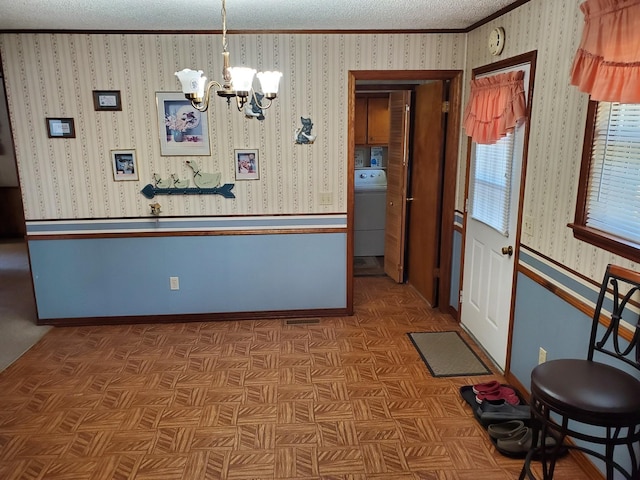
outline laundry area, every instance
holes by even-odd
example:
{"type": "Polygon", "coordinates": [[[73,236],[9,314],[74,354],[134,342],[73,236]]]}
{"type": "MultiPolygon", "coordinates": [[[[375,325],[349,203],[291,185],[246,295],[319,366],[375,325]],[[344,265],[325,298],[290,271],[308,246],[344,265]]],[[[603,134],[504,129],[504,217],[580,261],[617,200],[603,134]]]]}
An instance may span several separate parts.
{"type": "Polygon", "coordinates": [[[354,188],[354,260],[355,274],[369,275],[384,274],[383,266],[384,262],[386,205],[387,181],[386,171],[382,168],[367,167],[369,168],[355,168],[354,188]]]}
{"type": "Polygon", "coordinates": [[[389,136],[389,94],[377,94],[356,95],[355,160],[354,197],[354,275],[384,275],[385,226],[386,210],[387,178],[386,172],[389,136]]]}

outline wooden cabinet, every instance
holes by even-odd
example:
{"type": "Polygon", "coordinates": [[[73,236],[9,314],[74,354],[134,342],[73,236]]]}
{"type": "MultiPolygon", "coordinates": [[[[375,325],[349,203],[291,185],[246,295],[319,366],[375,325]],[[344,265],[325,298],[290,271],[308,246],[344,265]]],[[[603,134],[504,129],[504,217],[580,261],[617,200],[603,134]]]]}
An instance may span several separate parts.
{"type": "Polygon", "coordinates": [[[356,145],[387,145],[389,141],[389,126],[390,122],[388,100],[388,95],[383,96],[362,96],[356,97],[355,110],[355,141],[356,145]]]}
{"type": "Polygon", "coordinates": [[[387,96],[383,97],[370,97],[368,100],[368,111],[367,116],[368,120],[367,131],[367,144],[381,144],[386,145],[389,141],[389,127],[390,123],[389,110],[389,101],[387,96]]]}
{"type": "Polygon", "coordinates": [[[356,97],[355,104],[355,145],[362,145],[367,144],[367,126],[368,122],[367,115],[367,97],[356,97]]]}

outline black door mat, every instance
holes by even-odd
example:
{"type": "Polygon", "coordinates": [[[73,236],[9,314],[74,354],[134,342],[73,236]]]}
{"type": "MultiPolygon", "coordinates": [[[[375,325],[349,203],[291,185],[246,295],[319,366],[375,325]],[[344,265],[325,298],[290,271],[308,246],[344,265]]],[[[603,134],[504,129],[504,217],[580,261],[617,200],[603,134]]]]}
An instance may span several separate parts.
{"type": "Polygon", "coordinates": [[[479,357],[456,331],[443,331],[441,332],[420,332],[408,333],[409,337],[416,348],[432,376],[437,377],[470,376],[475,375],[486,375],[492,373],[479,357]]]}

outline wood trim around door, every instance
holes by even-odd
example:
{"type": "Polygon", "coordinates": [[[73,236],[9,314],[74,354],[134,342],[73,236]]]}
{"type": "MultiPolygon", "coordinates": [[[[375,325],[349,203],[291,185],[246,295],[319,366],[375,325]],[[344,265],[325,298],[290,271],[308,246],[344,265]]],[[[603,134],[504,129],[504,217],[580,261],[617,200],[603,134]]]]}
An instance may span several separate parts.
{"type": "Polygon", "coordinates": [[[453,229],[453,223],[455,208],[455,196],[457,180],[458,148],[460,137],[461,120],[462,84],[463,71],[459,70],[367,70],[357,71],[353,70],[348,72],[348,126],[347,173],[348,177],[347,192],[347,311],[353,315],[353,272],[354,212],[354,183],[355,167],[354,163],[355,143],[354,129],[355,121],[355,98],[356,84],[357,80],[395,81],[424,80],[440,80],[449,82],[449,112],[446,123],[443,182],[439,281],[438,306],[442,312],[449,312],[453,229]]]}
{"type": "MultiPolygon", "coordinates": [[[[512,291],[509,316],[509,329],[507,341],[507,350],[504,375],[510,374],[511,348],[513,337],[513,326],[515,303],[515,298],[518,270],[520,246],[522,217],[528,155],[533,95],[536,68],[537,50],[536,50],[472,69],[472,79],[479,75],[495,72],[521,64],[530,63],[530,79],[527,93],[527,103],[526,107],[527,121],[523,149],[523,155],[521,167],[521,176],[519,188],[519,210],[517,216],[517,229],[515,241],[514,262],[514,269],[512,281],[512,291]]],[[[467,225],[466,205],[463,217],[463,226],[461,248],[460,275],[459,285],[462,289],[464,274],[464,259],[467,225]]],[[[466,174],[464,190],[464,198],[466,204],[469,194],[469,176],[471,159],[472,139],[468,136],[467,143],[466,166],[466,174]]],[[[461,320],[461,303],[458,298],[458,308],[459,320],[461,320]]]]}

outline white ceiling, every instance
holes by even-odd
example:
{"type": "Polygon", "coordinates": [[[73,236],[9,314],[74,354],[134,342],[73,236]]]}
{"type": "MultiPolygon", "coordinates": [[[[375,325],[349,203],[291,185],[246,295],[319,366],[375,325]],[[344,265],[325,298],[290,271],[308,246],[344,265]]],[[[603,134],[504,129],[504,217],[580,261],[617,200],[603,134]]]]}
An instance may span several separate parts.
{"type": "MultiPolygon", "coordinates": [[[[465,29],[509,5],[523,2],[510,0],[259,0],[227,0],[227,30],[269,30],[282,31],[305,30],[388,30],[465,29]]],[[[84,31],[103,30],[169,31],[178,30],[221,30],[221,0],[0,0],[0,30],[80,30],[84,31]]]]}

